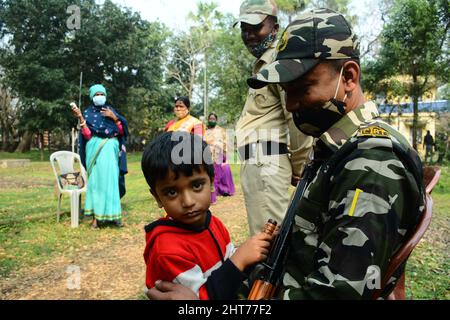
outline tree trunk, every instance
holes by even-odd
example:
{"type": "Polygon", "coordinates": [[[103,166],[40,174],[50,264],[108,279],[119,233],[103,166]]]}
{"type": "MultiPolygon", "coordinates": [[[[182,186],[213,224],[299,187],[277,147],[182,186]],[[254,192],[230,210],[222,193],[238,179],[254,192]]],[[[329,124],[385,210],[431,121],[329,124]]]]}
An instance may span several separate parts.
{"type": "Polygon", "coordinates": [[[23,136],[15,152],[20,152],[22,153],[29,152],[31,148],[31,145],[33,133],[30,131],[26,131],[23,136]]]}
{"type": "Polygon", "coordinates": [[[3,150],[6,151],[11,152],[11,145],[13,145],[13,134],[11,128],[7,126],[5,129],[4,135],[4,139],[3,150]]]}
{"type": "Polygon", "coordinates": [[[413,104],[413,115],[414,113],[413,122],[413,148],[418,152],[417,143],[418,121],[418,114],[419,110],[418,109],[419,89],[418,82],[418,78],[415,72],[413,72],[413,86],[412,90],[413,104]]]}
{"type": "Polygon", "coordinates": [[[2,146],[1,150],[4,151],[6,151],[8,147],[9,136],[7,128],[6,128],[2,126],[2,146]]]}
{"type": "Polygon", "coordinates": [[[39,137],[40,156],[40,160],[43,161],[44,161],[44,133],[42,132],[43,133],[39,133],[38,137],[39,137]]]}
{"type": "Polygon", "coordinates": [[[51,145],[52,141],[51,136],[51,131],[47,131],[48,143],[47,148],[50,153],[51,151],[51,145]]]}
{"type": "Polygon", "coordinates": [[[413,147],[416,151],[418,150],[417,146],[417,142],[418,124],[418,117],[419,119],[418,110],[418,96],[416,95],[414,96],[413,97],[413,108],[414,112],[413,125],[413,147]]]}

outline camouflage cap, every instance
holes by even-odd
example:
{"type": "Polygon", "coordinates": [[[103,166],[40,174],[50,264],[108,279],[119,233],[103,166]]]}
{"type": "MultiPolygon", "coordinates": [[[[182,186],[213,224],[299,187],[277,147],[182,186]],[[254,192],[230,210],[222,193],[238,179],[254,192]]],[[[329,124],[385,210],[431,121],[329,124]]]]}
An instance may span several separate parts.
{"type": "Polygon", "coordinates": [[[274,16],[278,16],[278,10],[277,6],[273,0],[246,0],[241,4],[240,11],[239,20],[235,22],[233,26],[235,26],[241,22],[253,25],[257,25],[264,21],[268,15],[274,16]]]}
{"type": "Polygon", "coordinates": [[[359,43],[349,24],[343,16],[343,15],[329,9],[322,8],[311,11],[300,16],[287,27],[282,36],[278,44],[276,61],[265,67],[258,73],[247,81],[249,86],[256,89],[261,88],[270,83],[285,83],[293,81],[297,79],[308,72],[322,60],[334,60],[352,58],[359,59],[359,43]]]}

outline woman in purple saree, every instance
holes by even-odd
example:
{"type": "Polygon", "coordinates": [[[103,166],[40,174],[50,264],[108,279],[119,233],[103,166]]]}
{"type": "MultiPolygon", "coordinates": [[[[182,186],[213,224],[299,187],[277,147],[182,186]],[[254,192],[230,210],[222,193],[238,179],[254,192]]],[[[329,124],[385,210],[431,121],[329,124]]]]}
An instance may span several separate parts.
{"type": "Polygon", "coordinates": [[[214,185],[214,191],[212,194],[212,203],[216,202],[217,195],[228,196],[232,196],[236,193],[230,166],[227,162],[227,140],[226,131],[217,124],[218,117],[215,113],[211,113],[208,117],[207,129],[205,137],[206,142],[210,145],[212,155],[214,163],[215,174],[214,185]]]}

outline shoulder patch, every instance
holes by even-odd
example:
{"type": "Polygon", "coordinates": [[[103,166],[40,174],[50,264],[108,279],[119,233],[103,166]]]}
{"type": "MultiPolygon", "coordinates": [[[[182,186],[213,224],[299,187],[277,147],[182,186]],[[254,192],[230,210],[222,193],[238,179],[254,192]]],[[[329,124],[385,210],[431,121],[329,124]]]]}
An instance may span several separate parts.
{"type": "Polygon", "coordinates": [[[284,51],[286,48],[288,43],[289,37],[289,32],[286,30],[283,34],[279,42],[277,49],[278,52],[284,51]]]}
{"type": "Polygon", "coordinates": [[[366,137],[385,138],[390,138],[390,136],[388,132],[384,129],[378,126],[370,126],[368,127],[360,128],[358,132],[358,137],[366,137]]]}

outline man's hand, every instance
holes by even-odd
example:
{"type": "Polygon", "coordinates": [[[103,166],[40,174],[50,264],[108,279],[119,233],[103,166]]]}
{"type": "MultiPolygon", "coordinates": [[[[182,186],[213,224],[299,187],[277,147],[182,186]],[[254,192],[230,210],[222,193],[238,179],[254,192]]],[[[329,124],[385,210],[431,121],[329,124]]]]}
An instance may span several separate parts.
{"type": "Polygon", "coordinates": [[[151,300],[197,300],[199,299],[193,291],[186,287],[180,284],[175,284],[171,282],[163,281],[156,281],[155,286],[146,292],[147,297],[151,300]]]}

